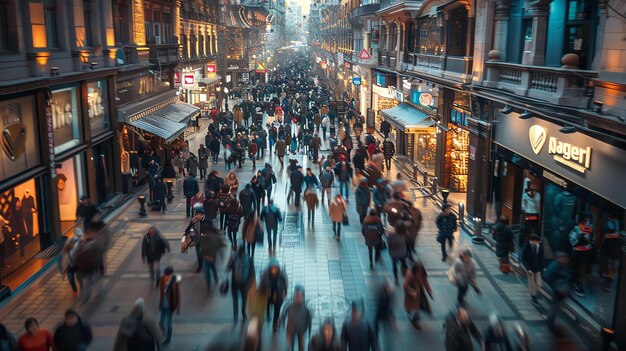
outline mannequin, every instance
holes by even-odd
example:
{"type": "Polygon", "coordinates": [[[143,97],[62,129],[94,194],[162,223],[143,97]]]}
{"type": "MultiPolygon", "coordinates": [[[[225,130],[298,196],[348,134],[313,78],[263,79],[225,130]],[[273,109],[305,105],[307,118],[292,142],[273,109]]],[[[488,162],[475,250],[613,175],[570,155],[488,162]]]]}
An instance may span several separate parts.
{"type": "Polygon", "coordinates": [[[575,208],[577,203],[577,198],[567,191],[563,191],[556,195],[553,202],[554,208],[555,219],[554,228],[562,232],[569,232],[574,224],[575,224],[574,219],[575,208]]]}
{"type": "Polygon", "coordinates": [[[585,297],[584,283],[584,279],[593,256],[593,224],[591,212],[584,211],[580,216],[578,224],[572,230],[569,236],[569,240],[572,247],[572,252],[571,261],[574,272],[574,293],[581,297],[585,297]]]}
{"type": "Polygon", "coordinates": [[[26,234],[28,238],[34,237],[33,218],[33,214],[37,212],[35,201],[34,197],[31,197],[30,190],[26,189],[22,199],[22,207],[21,207],[26,225],[26,234]]]}

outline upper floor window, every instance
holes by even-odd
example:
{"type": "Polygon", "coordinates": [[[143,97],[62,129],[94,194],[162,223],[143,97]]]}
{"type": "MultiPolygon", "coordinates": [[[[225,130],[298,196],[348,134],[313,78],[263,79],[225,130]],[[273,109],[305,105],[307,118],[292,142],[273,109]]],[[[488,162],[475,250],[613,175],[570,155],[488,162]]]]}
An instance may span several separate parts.
{"type": "Polygon", "coordinates": [[[464,5],[460,7],[450,10],[448,24],[448,39],[446,51],[447,55],[456,56],[466,56],[468,51],[467,43],[468,19],[468,12],[464,5]]]}
{"type": "Polygon", "coordinates": [[[417,52],[421,54],[443,55],[444,51],[442,41],[443,43],[443,20],[438,16],[436,17],[423,17],[418,19],[416,40],[417,52]]]}
{"type": "Polygon", "coordinates": [[[57,10],[57,0],[31,0],[29,6],[31,21],[33,45],[36,48],[55,48],[59,46],[58,43],[57,10]]]}
{"type": "Polygon", "coordinates": [[[84,44],[81,46],[90,47],[96,45],[95,41],[93,27],[94,22],[92,16],[93,12],[92,5],[92,0],[83,0],[83,9],[84,31],[85,29],[84,38],[84,44]]]}
{"type": "Polygon", "coordinates": [[[0,51],[11,50],[10,46],[9,31],[10,33],[9,14],[9,0],[0,0],[0,51]]]}

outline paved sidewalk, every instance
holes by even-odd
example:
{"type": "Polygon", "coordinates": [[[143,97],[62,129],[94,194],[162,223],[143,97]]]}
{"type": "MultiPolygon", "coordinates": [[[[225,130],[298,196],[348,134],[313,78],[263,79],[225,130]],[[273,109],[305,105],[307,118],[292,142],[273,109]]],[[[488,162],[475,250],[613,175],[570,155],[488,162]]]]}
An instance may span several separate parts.
{"type": "MultiPolygon", "coordinates": [[[[23,332],[22,325],[25,317],[36,316],[44,328],[53,328],[61,320],[65,308],[76,308],[93,327],[95,339],[89,350],[110,350],[120,321],[130,311],[135,300],[140,296],[145,298],[148,312],[156,317],[158,292],[150,283],[147,268],[141,263],[139,241],[149,225],[156,225],[171,244],[172,252],[164,257],[160,266],[173,265],[177,274],[182,275],[182,314],[174,317],[174,336],[168,350],[202,350],[212,338],[224,338],[225,333],[237,333],[239,329],[233,329],[231,297],[207,292],[202,274],[195,274],[195,254],[180,254],[179,238],[187,223],[184,215],[185,203],[180,193],[181,181],[174,188],[175,198],[165,214],[150,211],[147,218],[139,218],[137,203],[132,204],[110,224],[115,233],[114,245],[107,255],[107,272],[100,298],[79,306],[72,298],[68,283],[53,269],[0,307],[3,323],[13,332],[23,332]]],[[[257,168],[268,162],[273,164],[277,173],[278,182],[274,188],[274,200],[286,217],[277,256],[288,272],[290,292],[297,283],[304,284],[309,305],[314,311],[314,331],[325,316],[334,316],[338,328],[349,312],[349,301],[364,298],[368,319],[373,316],[373,290],[391,270],[386,251],[380,264],[370,271],[364,239],[361,235],[353,199],[348,203],[350,223],[342,232],[341,243],[334,240],[326,206],[322,203],[316,211],[314,225],[309,227],[301,211],[286,204],[286,174],[280,167],[277,159],[267,154],[264,160],[257,161],[257,168]]],[[[434,221],[439,209],[431,199],[417,198],[415,203],[423,212],[424,226],[418,239],[418,255],[428,270],[434,291],[433,316],[422,318],[422,332],[415,331],[404,316],[401,289],[396,289],[394,311],[399,324],[395,333],[382,336],[384,350],[415,349],[416,344],[425,349],[443,350],[443,319],[456,301],[456,290],[448,281],[446,273],[450,263],[441,262],[434,221]]],[[[537,350],[552,350],[552,340],[546,329],[544,319],[531,305],[523,281],[515,275],[504,275],[498,272],[495,256],[485,247],[477,246],[473,248],[480,268],[478,283],[483,291],[483,297],[468,292],[468,303],[471,314],[481,331],[485,331],[489,315],[495,311],[505,320],[511,335],[515,322],[529,329],[537,350]]],[[[284,330],[272,335],[270,323],[266,323],[264,342],[265,350],[286,350],[284,330]]],[[[267,265],[269,258],[266,246],[257,246],[255,264],[258,273],[267,265]]],[[[243,167],[237,170],[241,189],[253,174],[252,164],[248,159],[243,167]]],[[[198,133],[190,141],[191,150],[195,151],[204,138],[204,133],[198,133]]],[[[456,235],[455,247],[472,246],[465,235],[456,235]]],[[[301,154],[288,157],[297,158],[305,168],[311,164],[301,154]]],[[[224,259],[217,265],[220,278],[224,275],[224,259]]],[[[224,174],[224,165],[221,161],[212,167],[224,174]]],[[[396,175],[395,166],[386,174],[396,175]]]]}

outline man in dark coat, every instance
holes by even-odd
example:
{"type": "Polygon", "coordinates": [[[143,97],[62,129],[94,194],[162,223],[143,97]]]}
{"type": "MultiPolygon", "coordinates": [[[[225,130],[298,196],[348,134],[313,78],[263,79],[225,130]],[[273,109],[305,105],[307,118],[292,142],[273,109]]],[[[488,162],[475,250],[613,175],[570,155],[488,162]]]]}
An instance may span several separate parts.
{"type": "MultiPolygon", "coordinates": [[[[298,207],[300,206],[300,200],[303,184],[304,176],[302,172],[302,167],[298,165],[298,169],[290,174],[290,179],[291,189],[294,193],[295,197],[295,206],[298,207]]],[[[290,197],[288,196],[288,202],[290,197]]]]}
{"type": "Polygon", "coordinates": [[[313,137],[311,138],[310,145],[312,152],[313,162],[316,163],[318,162],[319,152],[321,147],[322,141],[318,134],[314,133],[313,137]]]}
{"type": "Polygon", "coordinates": [[[270,260],[268,268],[265,270],[261,276],[261,284],[269,288],[268,304],[267,313],[267,317],[269,320],[270,311],[269,306],[273,306],[273,331],[276,332],[278,328],[278,324],[281,308],[286,296],[288,284],[287,274],[280,267],[278,260],[274,256],[270,260]]]}
{"type": "Polygon", "coordinates": [[[142,239],[141,254],[143,262],[148,264],[150,277],[156,285],[160,277],[160,260],[165,253],[170,251],[169,243],[165,240],[154,226],[151,226],[142,239]]]}
{"type": "Polygon", "coordinates": [[[206,175],[206,172],[208,167],[208,163],[209,151],[205,146],[204,144],[201,144],[199,149],[198,150],[198,157],[199,159],[198,164],[200,175],[200,179],[203,180],[206,175]]]}
{"type": "Polygon", "coordinates": [[[383,153],[385,161],[385,165],[389,171],[391,167],[391,162],[393,157],[395,154],[395,145],[390,140],[386,139],[383,143],[383,153]]]}
{"type": "Polygon", "coordinates": [[[62,324],[56,328],[53,339],[55,350],[72,351],[79,351],[86,350],[88,345],[93,341],[93,335],[90,326],[82,320],[76,311],[72,309],[68,309],[65,313],[63,324],[62,324]]]}
{"type": "Polygon", "coordinates": [[[205,183],[205,198],[207,197],[210,192],[217,194],[219,191],[224,182],[223,178],[219,177],[219,172],[214,170],[210,172],[205,183]]]}
{"type": "Polygon", "coordinates": [[[456,310],[451,311],[447,316],[445,320],[445,328],[446,332],[445,339],[445,351],[460,351],[473,350],[472,337],[481,345],[481,349],[485,350],[483,339],[478,329],[469,317],[467,310],[462,307],[457,307],[456,310]]]}
{"type": "Polygon", "coordinates": [[[438,229],[437,241],[441,244],[442,261],[446,262],[447,258],[446,246],[445,245],[447,240],[450,248],[452,248],[454,238],[453,235],[457,228],[457,219],[455,214],[451,212],[451,206],[448,204],[444,204],[442,207],[442,213],[439,214],[436,220],[436,224],[438,229]]]}
{"type": "Polygon", "coordinates": [[[214,137],[210,144],[209,143],[211,151],[213,160],[212,160],[214,164],[218,162],[221,145],[221,144],[218,138],[214,137]]]}
{"type": "Polygon", "coordinates": [[[351,318],[345,321],[342,327],[341,334],[341,342],[340,342],[342,350],[359,351],[376,351],[378,347],[377,337],[374,328],[372,328],[368,321],[362,317],[362,304],[356,302],[352,302],[352,313],[351,318]]]}
{"type": "Polygon", "coordinates": [[[233,302],[233,312],[235,325],[238,321],[238,312],[239,295],[241,295],[242,304],[241,313],[244,322],[247,317],[246,312],[246,305],[248,293],[250,286],[253,282],[255,277],[254,264],[250,256],[246,254],[244,240],[238,240],[237,249],[236,253],[232,255],[227,265],[227,271],[231,271],[231,290],[233,302]]]}
{"type": "Polygon", "coordinates": [[[527,277],[529,290],[533,304],[538,307],[542,307],[537,299],[540,295],[541,285],[541,276],[545,265],[544,260],[544,249],[540,237],[535,234],[530,236],[530,240],[526,243],[522,251],[522,264],[527,271],[527,277]]]}
{"type": "Polygon", "coordinates": [[[76,214],[77,217],[82,219],[83,223],[83,226],[85,230],[90,226],[92,222],[94,217],[100,212],[97,206],[92,202],[90,200],[86,195],[81,196],[79,206],[77,207],[76,214]]]}
{"type": "Polygon", "coordinates": [[[240,205],[242,206],[243,212],[245,214],[249,213],[252,209],[256,211],[256,196],[254,192],[250,183],[246,184],[244,189],[240,191],[239,196],[240,205]]]}
{"type": "Polygon", "coordinates": [[[183,193],[186,199],[186,218],[191,217],[191,200],[199,191],[199,187],[197,179],[191,175],[187,175],[183,182],[183,193]]]}
{"type": "Polygon", "coordinates": [[[165,212],[166,208],[166,204],[165,200],[167,193],[167,189],[166,184],[161,176],[157,176],[155,185],[154,189],[155,195],[155,200],[157,204],[158,210],[162,212],[165,212]]]}

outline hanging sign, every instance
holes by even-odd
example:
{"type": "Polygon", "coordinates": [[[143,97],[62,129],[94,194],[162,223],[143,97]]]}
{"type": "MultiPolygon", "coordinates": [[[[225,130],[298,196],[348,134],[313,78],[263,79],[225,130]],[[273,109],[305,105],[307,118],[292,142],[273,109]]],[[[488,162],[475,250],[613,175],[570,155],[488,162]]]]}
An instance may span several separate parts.
{"type": "Polygon", "coordinates": [[[352,81],[353,85],[357,86],[361,85],[361,78],[359,77],[356,77],[352,78],[352,81]]]}
{"type": "Polygon", "coordinates": [[[366,50],[368,49],[362,49],[362,50],[358,56],[360,58],[358,59],[367,60],[372,58],[371,54],[366,50]]]}

